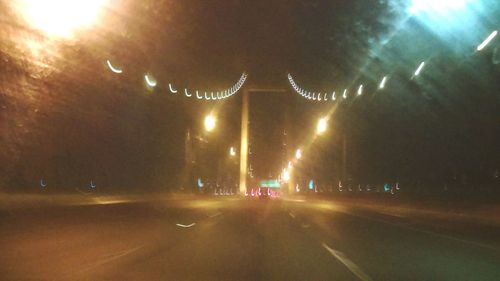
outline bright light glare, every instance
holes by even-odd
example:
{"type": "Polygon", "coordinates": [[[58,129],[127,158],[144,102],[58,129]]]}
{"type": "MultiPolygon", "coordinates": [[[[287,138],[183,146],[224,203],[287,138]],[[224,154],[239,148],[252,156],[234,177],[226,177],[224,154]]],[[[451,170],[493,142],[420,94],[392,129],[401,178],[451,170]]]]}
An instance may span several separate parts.
{"type": "Polygon", "coordinates": [[[283,171],[282,178],[284,182],[288,182],[290,179],[290,174],[288,170],[289,169],[284,169],[283,171]]]}
{"type": "Polygon", "coordinates": [[[146,82],[149,87],[155,87],[157,84],[156,80],[154,78],[147,75],[144,76],[146,82]]]}
{"type": "Polygon", "coordinates": [[[236,154],[235,148],[233,147],[231,147],[230,150],[230,156],[234,157],[236,154]]]}
{"type": "Polygon", "coordinates": [[[297,149],[295,155],[296,159],[299,160],[302,158],[302,153],[301,149],[297,149]]]}
{"type": "Polygon", "coordinates": [[[318,134],[322,134],[326,131],[327,127],[327,119],[325,118],[321,118],[318,122],[317,126],[317,130],[316,130],[318,134]]]}
{"type": "Polygon", "coordinates": [[[109,60],[107,60],[107,64],[111,71],[115,73],[120,74],[124,71],[123,70],[118,68],[114,67],[109,60]]]}
{"type": "Polygon", "coordinates": [[[498,32],[495,30],[477,47],[477,51],[480,51],[484,49],[494,38],[497,34],[498,32]]]}
{"type": "Polygon", "coordinates": [[[471,0],[413,0],[410,10],[411,13],[430,12],[442,13],[453,10],[458,10],[463,8],[466,6],[467,2],[471,2],[471,0]]]}
{"type": "Polygon", "coordinates": [[[291,161],[289,161],[288,164],[288,169],[292,169],[293,165],[291,161]]]}
{"type": "Polygon", "coordinates": [[[357,93],[358,97],[360,95],[362,95],[363,91],[363,85],[361,84],[358,89],[357,93]]]}
{"type": "Polygon", "coordinates": [[[415,72],[414,75],[417,76],[421,73],[422,70],[425,65],[425,62],[421,62],[419,66],[415,72]]]}
{"type": "Polygon", "coordinates": [[[387,81],[387,76],[384,76],[382,80],[379,85],[379,89],[384,89],[385,87],[385,85],[387,81]]]}
{"type": "Polygon", "coordinates": [[[170,92],[174,94],[177,93],[177,90],[174,89],[171,83],[168,84],[170,92]]]}
{"type": "Polygon", "coordinates": [[[207,115],[205,118],[204,123],[205,129],[210,132],[211,130],[212,132],[216,125],[216,120],[214,116],[212,115],[207,115]]]}
{"type": "Polygon", "coordinates": [[[18,9],[24,19],[36,29],[41,30],[49,36],[62,37],[71,37],[76,29],[88,26],[96,20],[106,0],[23,0],[19,0],[18,9]]]}

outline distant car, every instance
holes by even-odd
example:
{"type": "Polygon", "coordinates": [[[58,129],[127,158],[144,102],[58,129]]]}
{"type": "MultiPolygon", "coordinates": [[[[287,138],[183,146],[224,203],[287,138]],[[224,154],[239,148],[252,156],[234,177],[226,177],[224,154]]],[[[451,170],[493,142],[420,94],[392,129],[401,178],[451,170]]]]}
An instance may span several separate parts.
{"type": "Polygon", "coordinates": [[[268,199],[270,198],[269,193],[269,192],[268,188],[260,188],[258,194],[258,198],[261,199],[268,199]]]}

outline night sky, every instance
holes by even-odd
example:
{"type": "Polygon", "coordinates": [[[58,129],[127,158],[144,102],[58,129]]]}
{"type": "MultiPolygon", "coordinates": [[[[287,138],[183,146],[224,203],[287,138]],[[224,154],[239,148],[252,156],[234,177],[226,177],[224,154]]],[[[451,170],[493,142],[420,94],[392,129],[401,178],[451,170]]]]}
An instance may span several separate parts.
{"type": "MultiPolygon", "coordinates": [[[[104,191],[143,192],[153,190],[173,190],[179,187],[185,166],[185,143],[187,130],[196,138],[208,140],[211,144],[206,146],[215,163],[227,156],[228,146],[239,146],[241,96],[237,95],[221,102],[200,101],[168,93],[168,82],[179,88],[216,90],[226,88],[235,83],[243,72],[248,73],[246,88],[267,88],[288,90],[273,108],[278,112],[288,112],[292,148],[309,143],[318,118],[333,110],[327,134],[309,146],[307,155],[299,168],[305,176],[331,184],[341,178],[341,158],[343,137],[347,139],[347,176],[357,181],[367,183],[398,181],[438,186],[455,178],[466,177],[469,182],[481,183],[493,180],[500,166],[500,93],[499,78],[500,44],[497,36],[484,51],[476,52],[477,45],[500,26],[500,5],[494,0],[475,1],[468,10],[436,15],[409,15],[410,1],[347,1],[236,1],[109,0],[98,22],[91,27],[77,31],[71,39],[54,39],[29,26],[15,10],[15,1],[0,1],[0,48],[0,186],[2,190],[27,192],[39,189],[38,181],[43,178],[57,191],[73,191],[95,180],[104,191]],[[340,93],[346,88],[353,95],[360,84],[364,85],[364,95],[343,102],[320,103],[306,100],[293,91],[286,79],[290,72],[301,87],[315,92],[340,93]],[[212,109],[218,114],[218,129],[211,136],[203,132],[202,119],[212,109]],[[146,88],[142,77],[148,73],[159,82],[154,91],[146,88]],[[111,73],[105,64],[108,59],[125,69],[122,75],[111,73]],[[427,63],[421,75],[411,78],[421,60],[427,63]],[[390,77],[384,90],[376,90],[383,75],[390,77]]],[[[274,135],[282,117],[257,122],[261,127],[254,131],[274,135]]],[[[251,105],[260,108],[270,107],[265,98],[259,98],[251,105]]],[[[265,155],[270,148],[255,149],[265,155]]],[[[225,167],[219,165],[219,173],[226,173],[225,167]]]]}

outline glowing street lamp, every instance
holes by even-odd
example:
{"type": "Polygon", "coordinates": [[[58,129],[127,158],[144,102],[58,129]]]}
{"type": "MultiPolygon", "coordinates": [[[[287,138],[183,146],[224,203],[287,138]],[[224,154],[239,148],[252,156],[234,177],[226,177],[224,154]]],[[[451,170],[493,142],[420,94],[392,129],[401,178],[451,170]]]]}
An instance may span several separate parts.
{"type": "Polygon", "coordinates": [[[384,76],[379,85],[379,89],[384,89],[387,81],[387,76],[384,76]]]}
{"type": "Polygon", "coordinates": [[[477,47],[477,51],[480,51],[484,49],[496,36],[498,32],[495,30],[477,47]]]}
{"type": "Polygon", "coordinates": [[[16,8],[24,19],[34,28],[42,31],[49,36],[54,37],[72,37],[77,30],[94,24],[99,17],[107,1],[108,0],[75,0],[71,1],[63,0],[47,0],[43,1],[37,0],[23,0],[18,2],[16,8]]]}
{"type": "Polygon", "coordinates": [[[204,122],[205,130],[209,132],[213,131],[216,125],[216,120],[214,116],[210,114],[205,117],[204,122]]]}
{"type": "Polygon", "coordinates": [[[441,14],[445,12],[450,11],[462,9],[467,5],[468,0],[413,0],[410,10],[411,13],[430,12],[432,11],[441,14]]]}
{"type": "Polygon", "coordinates": [[[414,76],[419,76],[421,72],[425,65],[425,64],[424,60],[423,62],[421,62],[419,66],[416,71],[415,70],[414,76]]]}
{"type": "Polygon", "coordinates": [[[146,83],[147,86],[151,88],[152,88],[156,87],[157,83],[155,79],[150,75],[146,75],[148,74],[144,75],[144,79],[146,83]]]}
{"type": "Polygon", "coordinates": [[[326,131],[327,127],[327,119],[325,118],[321,118],[318,122],[316,131],[319,135],[323,134],[326,131]]]}
{"type": "Polygon", "coordinates": [[[298,160],[300,160],[302,157],[302,153],[301,149],[297,149],[295,154],[295,158],[298,160]]]}
{"type": "Polygon", "coordinates": [[[285,183],[289,181],[290,179],[290,171],[289,173],[288,169],[284,168],[286,169],[283,169],[282,178],[285,183]]]}
{"type": "Polygon", "coordinates": [[[361,84],[358,89],[357,94],[359,96],[363,94],[363,85],[361,84]]]}

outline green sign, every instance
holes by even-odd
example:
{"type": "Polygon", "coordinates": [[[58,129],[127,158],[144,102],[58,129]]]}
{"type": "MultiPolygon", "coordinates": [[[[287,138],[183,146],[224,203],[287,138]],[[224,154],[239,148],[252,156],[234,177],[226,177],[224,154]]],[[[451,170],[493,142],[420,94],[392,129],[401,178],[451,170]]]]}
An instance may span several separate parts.
{"type": "Polygon", "coordinates": [[[260,182],[260,187],[263,188],[280,188],[281,186],[278,180],[265,180],[260,182]]]}

